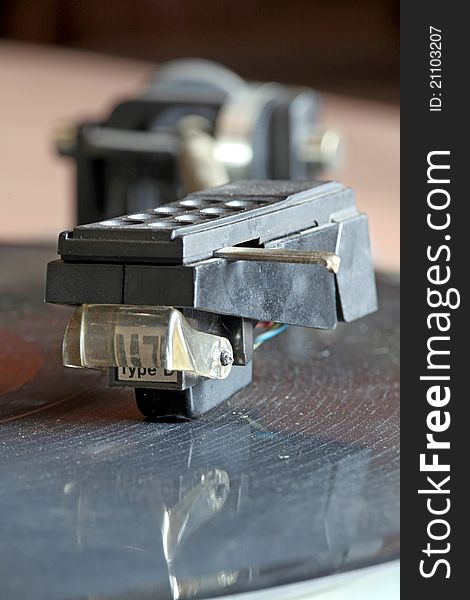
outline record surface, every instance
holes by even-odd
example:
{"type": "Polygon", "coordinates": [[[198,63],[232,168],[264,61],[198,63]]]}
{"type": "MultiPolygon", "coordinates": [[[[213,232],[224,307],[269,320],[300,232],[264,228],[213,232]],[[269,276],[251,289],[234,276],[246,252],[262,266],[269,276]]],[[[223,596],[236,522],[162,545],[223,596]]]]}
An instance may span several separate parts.
{"type": "Polygon", "coordinates": [[[198,421],[190,423],[146,423],[136,409],[132,389],[108,388],[105,374],[61,367],[61,340],[71,309],[43,304],[45,263],[55,257],[53,250],[0,247],[0,594],[3,599],[134,598],[202,598],[258,589],[320,577],[393,560],[399,554],[399,395],[398,330],[399,288],[392,278],[379,277],[380,312],[351,324],[342,324],[332,333],[293,327],[255,352],[254,384],[198,421]]]}

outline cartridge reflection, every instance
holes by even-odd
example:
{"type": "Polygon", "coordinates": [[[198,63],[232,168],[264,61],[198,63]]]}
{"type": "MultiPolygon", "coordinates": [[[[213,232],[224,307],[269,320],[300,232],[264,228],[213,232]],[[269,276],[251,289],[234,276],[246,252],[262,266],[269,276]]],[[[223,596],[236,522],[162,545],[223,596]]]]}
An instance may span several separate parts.
{"type": "Polygon", "coordinates": [[[102,565],[116,576],[121,590],[138,588],[142,593],[135,598],[182,599],[199,598],[270,586],[274,575],[277,583],[315,577],[365,563],[380,562],[382,556],[395,556],[395,511],[399,506],[374,501],[378,490],[386,490],[387,496],[398,485],[386,457],[372,456],[369,450],[348,444],[267,428],[262,422],[242,415],[238,420],[215,423],[204,422],[148,427],[148,438],[134,438],[127,447],[107,443],[93,449],[95,466],[86,472],[79,466],[75,481],[66,483],[63,490],[64,507],[73,520],[77,561],[90,563],[97,572],[102,565]]]}

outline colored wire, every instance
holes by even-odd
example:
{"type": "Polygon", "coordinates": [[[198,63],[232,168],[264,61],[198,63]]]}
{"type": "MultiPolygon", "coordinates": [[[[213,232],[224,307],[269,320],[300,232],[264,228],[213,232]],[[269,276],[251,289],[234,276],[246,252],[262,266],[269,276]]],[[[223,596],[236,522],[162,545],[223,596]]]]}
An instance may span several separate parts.
{"type": "Polygon", "coordinates": [[[264,329],[272,326],[276,323],[268,321],[258,321],[258,322],[255,327],[257,329],[261,328],[264,329]]]}
{"type": "Polygon", "coordinates": [[[265,342],[275,337],[283,332],[287,329],[288,325],[286,324],[275,323],[275,324],[269,326],[267,330],[257,336],[254,343],[254,348],[255,350],[265,342]]]}

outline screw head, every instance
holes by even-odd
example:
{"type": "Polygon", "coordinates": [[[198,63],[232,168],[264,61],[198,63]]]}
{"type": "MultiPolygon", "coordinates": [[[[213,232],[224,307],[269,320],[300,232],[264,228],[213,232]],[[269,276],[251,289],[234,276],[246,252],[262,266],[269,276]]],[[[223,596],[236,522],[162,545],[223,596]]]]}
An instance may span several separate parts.
{"type": "Polygon", "coordinates": [[[223,350],[220,355],[220,362],[223,366],[227,366],[233,363],[233,357],[228,351],[224,350],[223,350]]]}

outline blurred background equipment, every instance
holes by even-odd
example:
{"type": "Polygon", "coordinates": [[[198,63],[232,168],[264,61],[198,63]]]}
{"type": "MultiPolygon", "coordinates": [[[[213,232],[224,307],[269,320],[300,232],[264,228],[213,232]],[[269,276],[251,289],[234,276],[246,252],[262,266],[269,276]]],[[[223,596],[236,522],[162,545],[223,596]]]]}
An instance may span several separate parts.
{"type": "Polygon", "coordinates": [[[242,179],[271,179],[304,180],[318,178],[324,168],[333,168],[340,159],[340,137],[334,130],[321,127],[319,95],[309,88],[292,88],[273,83],[248,83],[223,66],[204,60],[188,59],[170,62],[159,69],[141,94],[134,98],[120,102],[103,122],[85,122],[75,128],[68,123],[61,127],[56,140],[60,153],[74,157],[76,167],[77,224],[88,223],[158,206],[182,197],[188,193],[242,179]]]}
{"type": "MultiPolygon", "coordinates": [[[[306,1],[242,0],[234,4],[206,0],[196,3],[185,0],[115,0],[111,11],[108,4],[91,0],[3,0],[0,12],[0,51],[2,135],[0,146],[2,218],[0,222],[0,243],[54,243],[57,231],[76,225],[75,164],[56,155],[51,138],[59,125],[86,121],[105,122],[112,108],[125,98],[137,98],[159,64],[189,56],[220,62],[247,81],[275,81],[285,86],[306,87],[322,91],[322,124],[340,132],[347,152],[341,168],[323,172],[322,179],[338,179],[355,190],[359,208],[370,216],[373,258],[380,268],[397,270],[399,254],[399,107],[399,6],[397,0],[318,0],[306,1]]],[[[196,123],[186,123],[185,137],[190,140],[196,123]]],[[[73,129],[61,127],[64,137],[75,135],[73,129]]],[[[199,130],[197,139],[207,146],[208,139],[199,130]]]]}

